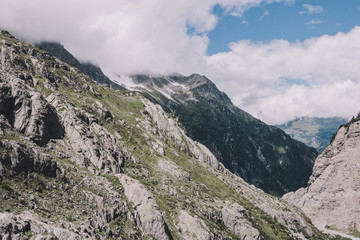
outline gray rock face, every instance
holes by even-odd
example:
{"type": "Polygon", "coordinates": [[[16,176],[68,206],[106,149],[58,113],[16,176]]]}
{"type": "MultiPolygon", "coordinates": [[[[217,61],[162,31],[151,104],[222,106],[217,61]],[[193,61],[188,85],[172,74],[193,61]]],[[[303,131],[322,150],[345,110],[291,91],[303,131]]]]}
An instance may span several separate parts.
{"type": "Polygon", "coordinates": [[[6,152],[11,154],[2,153],[1,157],[4,165],[9,166],[17,173],[25,172],[34,171],[41,173],[49,177],[55,177],[58,169],[57,164],[48,154],[44,154],[41,149],[35,146],[33,147],[28,147],[24,145],[18,143],[14,141],[9,142],[5,143],[0,142],[0,146],[6,152]]]}
{"type": "MultiPolygon", "coordinates": [[[[52,94],[47,97],[48,100],[58,111],[67,136],[71,145],[68,151],[73,151],[79,153],[74,156],[69,156],[75,163],[93,170],[93,165],[99,169],[103,169],[108,173],[121,173],[124,160],[131,158],[130,154],[125,150],[123,145],[119,138],[114,135],[110,134],[108,130],[99,125],[97,122],[99,118],[103,118],[104,107],[103,107],[100,115],[96,116],[74,107],[63,97],[56,94],[52,94]]],[[[110,111],[106,110],[111,115],[110,111]]]]}
{"type": "Polygon", "coordinates": [[[238,204],[233,204],[231,205],[225,206],[222,210],[222,218],[225,226],[229,228],[231,232],[238,236],[242,239],[247,240],[256,239],[260,239],[260,235],[259,231],[248,223],[247,219],[243,216],[246,212],[246,209],[241,206],[238,204]]]}
{"type": "Polygon", "coordinates": [[[9,122],[15,129],[29,137],[32,140],[39,145],[43,146],[51,139],[57,139],[62,138],[64,134],[64,130],[59,121],[59,118],[54,107],[49,104],[43,97],[42,95],[28,88],[23,80],[19,79],[11,79],[12,77],[2,75],[1,79],[10,78],[8,83],[2,83],[0,86],[1,90],[0,91],[2,102],[0,105],[0,110],[3,115],[6,116],[9,122]]]}
{"type": "Polygon", "coordinates": [[[191,239],[206,240],[213,239],[211,236],[209,228],[206,225],[203,220],[196,216],[191,216],[188,212],[184,210],[180,210],[179,214],[178,215],[178,221],[177,226],[181,234],[181,238],[184,240],[191,239]]]}
{"type": "Polygon", "coordinates": [[[20,239],[18,240],[28,239],[25,235],[26,232],[30,231],[30,223],[21,219],[19,219],[15,216],[12,214],[0,213],[0,239],[5,240],[20,239]]]}
{"type": "Polygon", "coordinates": [[[143,123],[147,129],[151,130],[151,124],[152,122],[156,124],[156,128],[161,131],[162,136],[164,139],[169,138],[171,139],[184,150],[188,151],[195,156],[199,161],[209,165],[215,168],[222,168],[218,161],[212,153],[203,145],[189,138],[185,133],[184,129],[179,126],[179,123],[175,122],[174,119],[169,117],[159,105],[157,105],[146,99],[143,99],[143,103],[145,104],[145,110],[150,117],[151,117],[151,121],[143,123]]]}
{"type": "Polygon", "coordinates": [[[317,226],[321,228],[328,227],[349,233],[354,231],[360,231],[360,172],[360,166],[359,162],[360,156],[360,121],[358,119],[347,126],[341,127],[338,131],[335,138],[332,142],[316,160],[312,175],[309,181],[307,188],[303,188],[293,193],[286,194],[283,198],[293,203],[303,209],[317,226]]]}
{"type": "Polygon", "coordinates": [[[39,223],[37,218],[30,213],[26,213],[19,215],[8,213],[0,213],[0,238],[4,240],[10,240],[14,239],[25,240],[29,239],[26,234],[31,235],[35,232],[40,233],[30,239],[52,240],[59,239],[78,240],[82,239],[81,236],[63,228],[40,222],[39,223]]]}
{"type": "Polygon", "coordinates": [[[152,236],[159,240],[163,240],[172,239],[171,235],[166,224],[164,220],[161,212],[154,197],[140,182],[125,175],[117,175],[120,181],[124,188],[125,197],[126,196],[130,202],[134,203],[134,215],[135,221],[140,227],[144,236],[152,236]]]}

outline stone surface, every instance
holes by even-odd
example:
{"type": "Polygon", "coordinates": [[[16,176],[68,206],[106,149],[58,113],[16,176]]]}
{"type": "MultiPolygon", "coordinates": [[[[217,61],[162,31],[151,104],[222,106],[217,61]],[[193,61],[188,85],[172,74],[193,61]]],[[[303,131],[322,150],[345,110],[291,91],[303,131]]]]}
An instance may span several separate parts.
{"type": "Polygon", "coordinates": [[[117,175],[120,181],[124,188],[124,192],[129,201],[134,204],[134,215],[135,221],[140,227],[144,236],[152,236],[156,239],[163,240],[172,239],[171,235],[166,224],[164,220],[161,212],[153,195],[140,182],[125,175],[117,175]]]}
{"type": "MultiPolygon", "coordinates": [[[[14,78],[7,83],[3,83],[0,85],[2,102],[0,108],[1,113],[7,118],[9,122],[15,129],[29,137],[37,144],[43,146],[51,139],[56,139],[61,138],[64,134],[63,126],[60,124],[58,115],[54,107],[47,102],[40,93],[38,93],[28,88],[23,80],[14,78]]],[[[5,79],[7,76],[3,76],[5,79]]]]}
{"type": "Polygon", "coordinates": [[[183,210],[181,210],[178,215],[178,220],[177,227],[180,233],[183,240],[191,239],[206,240],[212,239],[211,236],[209,228],[206,225],[203,220],[196,216],[191,216],[187,211],[183,210]]]}
{"type": "Polygon", "coordinates": [[[283,198],[293,203],[303,209],[317,226],[321,228],[327,227],[348,233],[355,231],[360,232],[360,171],[360,166],[359,162],[360,156],[360,122],[358,119],[345,126],[341,126],[332,142],[316,160],[312,175],[309,181],[308,187],[300,189],[293,193],[286,194],[283,198]]]}
{"type": "Polygon", "coordinates": [[[241,206],[237,204],[230,204],[232,205],[225,206],[222,210],[222,218],[225,226],[229,228],[234,234],[245,240],[256,239],[260,239],[260,235],[259,231],[250,224],[244,216],[245,213],[246,215],[246,209],[241,206]]]}

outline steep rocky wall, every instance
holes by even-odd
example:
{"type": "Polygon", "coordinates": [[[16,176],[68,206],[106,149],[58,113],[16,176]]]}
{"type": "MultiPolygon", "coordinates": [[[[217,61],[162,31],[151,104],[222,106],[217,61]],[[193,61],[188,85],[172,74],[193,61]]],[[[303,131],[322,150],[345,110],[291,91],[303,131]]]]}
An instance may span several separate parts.
{"type": "Polygon", "coordinates": [[[309,180],[308,187],[300,189],[293,193],[286,194],[284,198],[303,209],[317,226],[321,228],[327,228],[359,235],[360,229],[360,166],[359,162],[360,156],[360,120],[357,119],[351,123],[344,126],[340,127],[335,137],[331,143],[316,160],[312,175],[309,180]]]}

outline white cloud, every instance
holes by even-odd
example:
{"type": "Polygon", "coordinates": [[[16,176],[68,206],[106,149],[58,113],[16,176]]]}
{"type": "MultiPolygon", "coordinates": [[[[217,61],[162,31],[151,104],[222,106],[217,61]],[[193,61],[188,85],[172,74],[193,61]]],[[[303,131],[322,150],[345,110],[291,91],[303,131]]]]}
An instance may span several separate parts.
{"type": "Polygon", "coordinates": [[[307,25],[315,25],[324,23],[324,21],[318,20],[312,20],[308,22],[307,21],[307,25]]]}
{"type": "Polygon", "coordinates": [[[284,40],[274,40],[268,43],[253,43],[249,41],[241,41],[230,44],[230,51],[216,54],[206,58],[209,69],[208,75],[216,80],[217,85],[231,96],[234,103],[270,124],[281,123],[301,115],[315,116],[334,115],[340,115],[349,117],[360,110],[360,106],[357,102],[360,84],[360,44],[360,27],[356,27],[347,34],[339,33],[333,36],[325,35],[321,37],[309,39],[303,42],[290,43],[284,40]],[[336,88],[350,86],[341,91],[336,94],[336,88]],[[299,83],[294,86],[294,82],[299,83]]]}
{"type": "Polygon", "coordinates": [[[258,21],[262,21],[264,17],[267,17],[265,16],[269,15],[270,12],[267,10],[266,9],[260,17],[258,21]]]}
{"type": "Polygon", "coordinates": [[[26,0],[0,0],[0,28],[4,28],[16,35],[31,41],[48,40],[60,41],[64,46],[80,59],[89,60],[120,72],[126,73],[139,72],[151,72],[160,73],[175,72],[190,73],[197,70],[203,64],[203,60],[209,40],[206,34],[217,25],[217,17],[211,12],[216,3],[225,8],[228,13],[239,16],[247,9],[263,3],[280,2],[292,2],[288,0],[200,0],[196,1],[186,0],[177,1],[159,0],[109,0],[99,1],[95,0],[79,1],[65,0],[59,1],[37,0],[30,1],[26,0]],[[189,26],[194,34],[188,35],[187,28],[189,26]]]}
{"type": "Polygon", "coordinates": [[[318,6],[307,4],[303,4],[303,8],[305,8],[305,10],[299,11],[299,14],[317,14],[323,12],[323,10],[324,10],[322,6],[318,6]]]}
{"type": "Polygon", "coordinates": [[[328,84],[310,86],[300,85],[293,85],[282,89],[274,94],[264,98],[246,108],[257,117],[261,119],[266,119],[268,123],[276,124],[283,123],[296,117],[307,116],[327,117],[334,116],[339,116],[347,118],[356,114],[360,111],[360,107],[358,104],[360,100],[360,85],[359,81],[344,80],[346,81],[339,81],[328,84]]]}

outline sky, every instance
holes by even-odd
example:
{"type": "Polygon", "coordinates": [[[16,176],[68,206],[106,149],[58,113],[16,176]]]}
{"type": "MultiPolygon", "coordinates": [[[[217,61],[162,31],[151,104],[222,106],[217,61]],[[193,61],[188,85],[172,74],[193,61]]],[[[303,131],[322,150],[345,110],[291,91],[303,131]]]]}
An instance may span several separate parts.
{"type": "Polygon", "coordinates": [[[360,1],[356,0],[222,0],[105,0],[101,1],[91,0],[31,0],[0,0],[0,28],[5,29],[20,39],[31,42],[46,41],[57,41],[64,45],[74,56],[83,61],[90,61],[109,71],[119,74],[132,74],[136,73],[159,74],[180,73],[186,75],[198,73],[206,76],[231,98],[234,104],[269,124],[279,124],[301,116],[310,116],[322,117],[339,116],[349,118],[357,114],[360,110],[360,1]]]}

